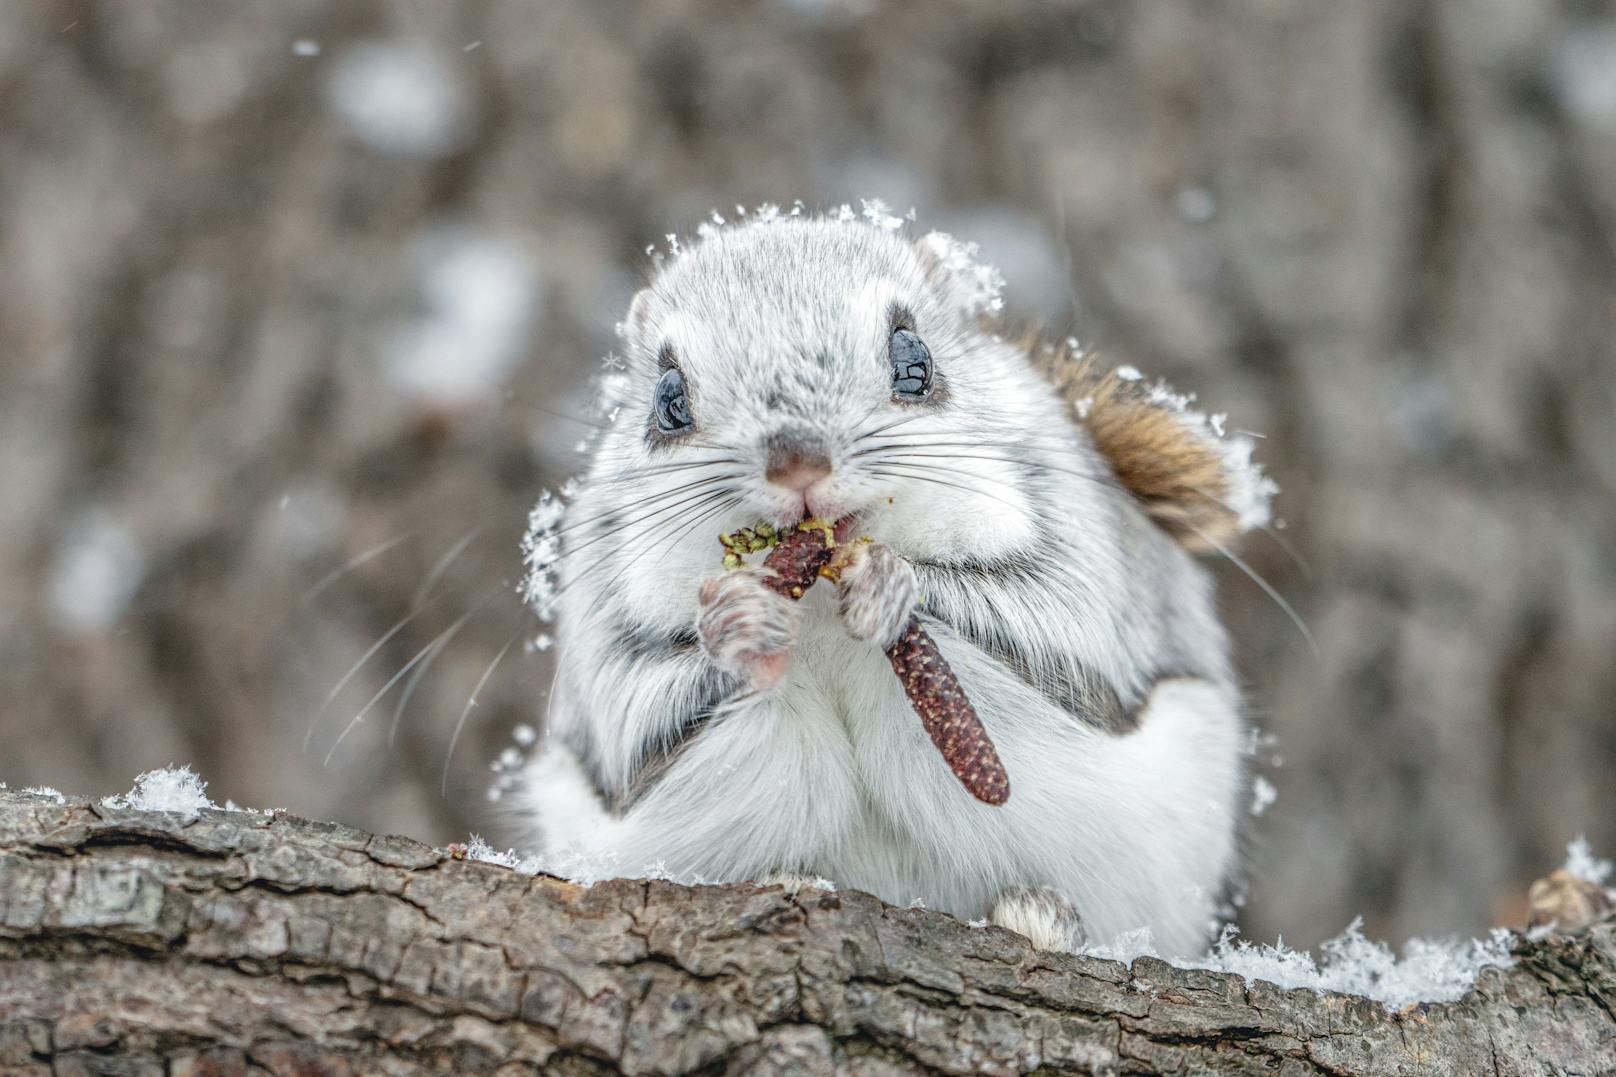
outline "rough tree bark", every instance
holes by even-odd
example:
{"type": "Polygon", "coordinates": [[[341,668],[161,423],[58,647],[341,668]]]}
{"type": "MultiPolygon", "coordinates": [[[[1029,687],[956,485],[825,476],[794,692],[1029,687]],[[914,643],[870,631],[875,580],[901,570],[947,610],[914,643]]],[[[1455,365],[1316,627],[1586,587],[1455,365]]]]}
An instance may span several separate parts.
{"type": "Polygon", "coordinates": [[[866,894],[751,886],[697,887],[621,879],[589,888],[462,859],[412,840],[280,816],[207,810],[197,818],[111,808],[102,803],[0,793],[0,1073],[174,1073],[625,1072],[1398,1074],[1611,1072],[1616,1063],[1616,919],[1519,947],[1513,968],[1487,970],[1464,1000],[1392,1011],[1364,998],[1296,991],[1140,958],[1134,965],[1038,951],[1007,930],[972,928],[940,913],[889,907],[866,894]]]}

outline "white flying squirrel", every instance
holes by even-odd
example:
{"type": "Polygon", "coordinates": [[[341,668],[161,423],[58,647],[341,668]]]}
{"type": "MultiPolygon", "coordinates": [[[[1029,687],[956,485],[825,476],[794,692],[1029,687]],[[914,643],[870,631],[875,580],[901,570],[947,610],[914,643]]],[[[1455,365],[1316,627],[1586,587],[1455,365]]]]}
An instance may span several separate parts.
{"type": "Polygon", "coordinates": [[[887,899],[1000,923],[1058,950],[1148,927],[1161,953],[1193,955],[1210,941],[1238,864],[1238,825],[1247,798],[1242,702],[1207,570],[1195,558],[1265,521],[1273,485],[1250,461],[1252,444],[1127,366],[1106,374],[1078,351],[1013,343],[997,331],[999,275],[941,232],[914,239],[878,210],[867,220],[768,213],[716,229],[662,261],[622,323],[623,353],[602,383],[606,424],[586,477],[567,503],[541,502],[528,543],[529,599],[557,621],[557,672],[542,742],[520,791],[545,863],[560,873],[591,878],[656,872],[700,882],[822,877],[887,899]],[[1009,802],[992,807],[967,795],[934,748],[882,652],[914,614],[966,689],[1011,778],[1009,802]],[[805,517],[856,518],[862,543],[836,581],[792,602],[763,585],[759,564],[724,572],[717,535],[763,521],[786,527],[805,517]]]}

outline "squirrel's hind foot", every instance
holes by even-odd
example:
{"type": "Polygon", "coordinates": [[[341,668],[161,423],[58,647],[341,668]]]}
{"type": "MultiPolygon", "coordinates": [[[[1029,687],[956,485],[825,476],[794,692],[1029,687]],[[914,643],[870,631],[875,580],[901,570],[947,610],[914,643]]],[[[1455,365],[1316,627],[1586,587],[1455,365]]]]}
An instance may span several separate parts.
{"type": "Polygon", "coordinates": [[[1050,887],[1013,886],[1001,891],[993,906],[990,918],[992,923],[1023,935],[1041,950],[1072,952],[1082,945],[1086,937],[1081,917],[1065,896],[1050,887]]]}

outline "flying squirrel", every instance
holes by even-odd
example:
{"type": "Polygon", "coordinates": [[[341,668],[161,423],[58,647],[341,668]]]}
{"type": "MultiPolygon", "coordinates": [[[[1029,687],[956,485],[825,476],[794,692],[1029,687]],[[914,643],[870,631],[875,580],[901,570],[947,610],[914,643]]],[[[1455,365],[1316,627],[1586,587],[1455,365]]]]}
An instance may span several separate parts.
{"type": "Polygon", "coordinates": [[[605,428],[571,497],[541,499],[526,546],[529,601],[555,625],[557,670],[542,741],[521,782],[520,801],[548,869],[577,878],[656,874],[690,882],[822,880],[1014,929],[1045,949],[1070,949],[1145,927],[1164,956],[1199,953],[1226,913],[1247,789],[1243,703],[1202,552],[1227,551],[1245,530],[1266,522],[1273,485],[1250,460],[1252,442],[1128,366],[1108,370],[1078,349],[1013,342],[1000,329],[1000,276],[947,234],[909,235],[904,223],[868,205],[866,215],[762,212],[704,233],[660,263],[619,327],[623,346],[600,381],[605,428]],[[933,747],[883,655],[913,618],[935,642],[996,746],[1014,793],[997,807],[967,796],[933,747]],[[759,523],[787,529],[806,517],[855,520],[863,541],[848,549],[834,580],[792,601],[770,585],[761,563],[724,569],[716,536],[759,523]]]}

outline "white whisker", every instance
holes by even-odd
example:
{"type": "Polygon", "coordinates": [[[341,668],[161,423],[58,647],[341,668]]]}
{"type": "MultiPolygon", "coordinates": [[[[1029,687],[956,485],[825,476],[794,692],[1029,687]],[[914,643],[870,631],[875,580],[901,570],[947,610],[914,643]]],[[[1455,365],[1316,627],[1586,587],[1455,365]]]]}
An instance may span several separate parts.
{"type": "Polygon", "coordinates": [[[346,685],[373,656],[424,610],[425,606],[418,606],[401,618],[370,646],[328,693],[306,731],[302,750],[307,751],[315,731],[321,725],[330,706],[346,685]]]}
{"type": "Polygon", "coordinates": [[[1186,521],[1186,525],[1243,572],[1266,593],[1287,616],[1298,629],[1312,652],[1315,660],[1321,660],[1322,655],[1310,630],[1297,612],[1272,585],[1245,562],[1225,546],[1201,529],[1186,521]]]}
{"type": "Polygon", "coordinates": [[[485,525],[480,525],[468,532],[447,551],[429,571],[421,585],[417,590],[411,601],[412,606],[419,607],[438,580],[446,573],[453,563],[485,529],[485,525]]]}
{"type": "Polygon", "coordinates": [[[300,599],[300,605],[306,606],[322,593],[346,574],[395,547],[411,537],[411,533],[407,532],[369,549],[357,555],[324,576],[305,592],[300,599]]]}
{"type": "Polygon", "coordinates": [[[390,721],[387,741],[389,749],[393,748],[405,709],[428,671],[448,645],[446,641],[429,646],[431,652],[411,674],[405,684],[390,721]]]}
{"type": "Polygon", "coordinates": [[[446,795],[450,764],[454,750],[470,711],[477,704],[477,697],[499,664],[515,642],[517,637],[513,636],[504,645],[489,664],[475,685],[455,725],[445,757],[442,773],[440,792],[446,795]]]}
{"type": "Polygon", "coordinates": [[[1023,511],[1025,506],[1017,504],[984,489],[938,477],[930,473],[931,469],[924,465],[909,464],[898,462],[889,462],[884,465],[878,465],[871,468],[872,473],[891,479],[921,481],[951,488],[996,501],[1015,511],[1023,511]],[[895,473],[887,469],[905,469],[895,473]]]}
{"type": "Polygon", "coordinates": [[[497,589],[490,592],[418,652],[378,690],[345,727],[325,757],[322,766],[328,766],[336,751],[347,737],[363,720],[366,715],[385,694],[412,669],[425,659],[435,646],[446,645],[474,615],[487,605],[492,599],[505,592],[508,587],[508,581],[497,589]]]}
{"type": "MultiPolygon", "coordinates": [[[[1254,525],[1270,538],[1283,551],[1288,555],[1307,579],[1313,579],[1313,571],[1309,563],[1294,545],[1268,524],[1264,523],[1254,525]]],[[[1195,488],[1195,492],[1219,505],[1236,517],[1240,514],[1226,501],[1199,488],[1195,488]]]]}
{"type": "Polygon", "coordinates": [[[714,499],[725,496],[727,489],[722,487],[716,490],[706,490],[671,504],[652,510],[574,546],[564,548],[561,552],[561,559],[571,557],[601,542],[624,534],[630,529],[683,508],[692,511],[705,505],[714,499]]]}

